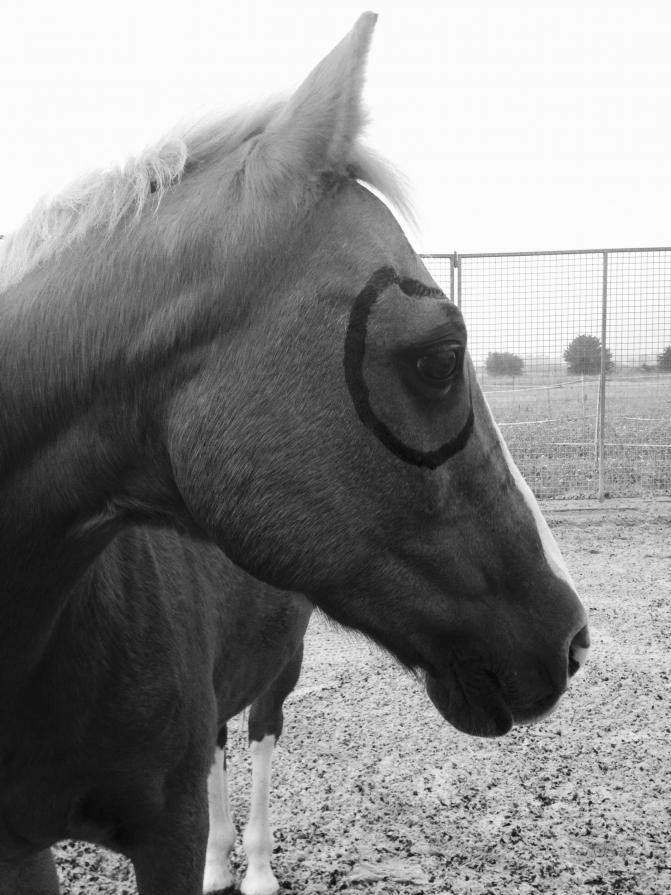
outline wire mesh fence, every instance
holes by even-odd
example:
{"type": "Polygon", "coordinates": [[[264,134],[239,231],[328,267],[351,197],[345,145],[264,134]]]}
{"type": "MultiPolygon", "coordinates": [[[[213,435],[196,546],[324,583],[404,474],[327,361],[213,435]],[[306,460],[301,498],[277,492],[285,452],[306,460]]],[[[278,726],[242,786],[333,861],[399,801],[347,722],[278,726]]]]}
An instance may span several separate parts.
{"type": "Polygon", "coordinates": [[[469,329],[469,349],[482,387],[516,461],[536,495],[545,498],[671,495],[671,248],[650,249],[502,254],[426,255],[422,258],[439,285],[461,306],[469,329]]]}

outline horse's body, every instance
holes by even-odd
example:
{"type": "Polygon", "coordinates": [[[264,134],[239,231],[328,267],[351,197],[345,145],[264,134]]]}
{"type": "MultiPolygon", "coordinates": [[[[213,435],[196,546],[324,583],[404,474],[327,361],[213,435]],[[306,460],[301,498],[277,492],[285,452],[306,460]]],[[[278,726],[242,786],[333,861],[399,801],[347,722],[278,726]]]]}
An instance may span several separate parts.
{"type": "MultiPolygon", "coordinates": [[[[269,759],[267,737],[273,741],[281,732],[283,699],[293,688],[300,670],[303,636],[312,607],[299,595],[280,594],[235,568],[217,548],[170,532],[131,528],[121,533],[92,565],[69,594],[51,634],[50,645],[28,686],[3,699],[0,715],[0,745],[3,761],[0,789],[0,855],[7,865],[0,874],[1,895],[24,895],[15,878],[26,875],[35,855],[61,838],[79,838],[106,845],[136,860],[148,835],[154,835],[173,787],[197,765],[210,777],[210,791],[220,789],[221,801],[213,803],[210,817],[211,837],[205,891],[215,891],[232,882],[225,863],[235,834],[226,813],[220,752],[212,766],[215,743],[223,748],[226,721],[253,702],[248,725],[253,749],[269,759]]],[[[252,845],[246,891],[256,892],[258,874],[267,888],[269,844],[252,845]]],[[[254,798],[247,837],[268,838],[263,799],[254,798]]],[[[172,834],[190,839],[193,831],[183,830],[172,834]]]]}
{"type": "MultiPolygon", "coordinates": [[[[38,730],[42,697],[37,697],[43,669],[59,643],[60,619],[102,552],[131,524],[172,527],[212,539],[238,566],[276,588],[300,592],[336,620],[364,632],[424,677],[428,695],[447,721],[474,735],[499,735],[552,711],[588,651],[586,616],[556,545],[491,416],[467,355],[464,319],[433,282],[388,209],[363,182],[398,200],[393,179],[360,145],[362,78],[375,18],[367,13],[285,104],[205,128],[183,142],[169,143],[121,173],[87,181],[1,243],[0,308],[0,700],[22,708],[38,730]]],[[[132,853],[141,895],[198,895],[202,884],[208,817],[207,780],[216,721],[202,678],[186,679],[181,702],[206,701],[197,731],[176,716],[178,755],[136,806],[154,819],[132,853]]],[[[82,832],[114,823],[117,799],[82,786],[78,819],[82,832]]],[[[85,769],[104,732],[68,712],[67,694],[59,688],[52,702],[66,726],[89,733],[76,764],[85,769]]],[[[170,722],[170,703],[133,707],[135,672],[119,692],[129,701],[129,725],[136,730],[147,712],[157,728],[170,722]]],[[[49,843],[40,815],[20,806],[14,840],[49,843]]],[[[41,799],[57,799],[46,784],[69,759],[36,733],[19,750],[54,749],[41,799]]],[[[71,673],[72,686],[85,688],[99,648],[96,641],[71,673]]],[[[180,666],[176,658],[141,667],[151,695],[151,678],[180,666]]],[[[120,767],[134,780],[146,759],[138,754],[120,767]]],[[[22,761],[3,739],[2,767],[22,761]]],[[[189,637],[208,637],[198,614],[189,637]]],[[[155,617],[156,630],[170,629],[171,618],[155,617]]],[[[140,653],[152,632],[141,624],[140,653]]]]}

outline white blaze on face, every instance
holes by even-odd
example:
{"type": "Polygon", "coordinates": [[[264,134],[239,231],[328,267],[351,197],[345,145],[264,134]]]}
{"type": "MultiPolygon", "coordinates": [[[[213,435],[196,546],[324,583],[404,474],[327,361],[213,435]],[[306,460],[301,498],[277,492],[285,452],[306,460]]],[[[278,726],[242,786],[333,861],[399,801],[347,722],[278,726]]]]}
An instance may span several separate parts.
{"type": "Polygon", "coordinates": [[[209,832],[207,846],[206,863],[203,888],[203,893],[216,892],[231,887],[235,881],[229,866],[229,855],[235,842],[236,834],[230,812],[226,774],[224,767],[224,750],[215,748],[214,759],[208,779],[209,832]]]}
{"type": "Polygon", "coordinates": [[[558,577],[563,580],[576,592],[576,588],[562,555],[559,547],[541,511],[535,496],[515,463],[483,394],[483,399],[489,411],[491,422],[499,440],[502,452],[517,487],[521,493],[534,518],[542,546],[549,566],[558,577]]]}

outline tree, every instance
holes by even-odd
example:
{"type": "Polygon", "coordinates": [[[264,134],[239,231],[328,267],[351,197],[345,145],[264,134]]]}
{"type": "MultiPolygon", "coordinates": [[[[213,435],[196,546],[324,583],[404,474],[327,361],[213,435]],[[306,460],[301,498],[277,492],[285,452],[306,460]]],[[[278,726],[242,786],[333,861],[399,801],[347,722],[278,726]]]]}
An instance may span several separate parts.
{"type": "MultiPolygon", "coordinates": [[[[569,372],[576,374],[600,373],[601,368],[601,341],[597,337],[585,334],[581,334],[573,339],[564,351],[563,356],[568,366],[569,372]]],[[[612,370],[613,364],[610,351],[606,348],[606,371],[612,370]]]]}
{"type": "Polygon", "coordinates": [[[512,353],[506,352],[489,352],[486,362],[486,370],[490,375],[499,376],[517,376],[523,374],[524,361],[518,356],[512,353]]]}
{"type": "Polygon", "coordinates": [[[657,356],[657,363],[658,369],[665,371],[671,371],[671,344],[664,349],[662,353],[657,356]]]}

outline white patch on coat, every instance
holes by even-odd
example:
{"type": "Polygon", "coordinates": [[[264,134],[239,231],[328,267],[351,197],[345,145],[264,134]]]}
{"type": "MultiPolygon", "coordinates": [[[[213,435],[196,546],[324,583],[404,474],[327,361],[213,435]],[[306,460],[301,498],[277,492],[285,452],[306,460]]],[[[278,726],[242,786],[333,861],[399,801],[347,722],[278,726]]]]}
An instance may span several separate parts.
{"type": "Polygon", "coordinates": [[[250,745],[252,766],[252,787],[250,813],[249,819],[243,835],[243,843],[248,863],[248,867],[240,888],[242,895],[275,895],[279,890],[279,885],[272,871],[270,863],[273,846],[273,837],[270,825],[269,806],[271,765],[275,744],[275,737],[267,734],[262,741],[252,741],[250,745]]]}
{"type": "Polygon", "coordinates": [[[518,489],[523,497],[534,518],[539,536],[548,565],[559,578],[563,580],[576,592],[576,587],[564,560],[559,547],[542,513],[535,496],[514,461],[501,432],[483,395],[483,399],[489,411],[491,422],[497,434],[502,452],[518,489]]]}
{"type": "Polygon", "coordinates": [[[236,832],[231,818],[226,773],[224,767],[224,750],[215,748],[214,759],[208,779],[209,829],[203,889],[204,893],[213,892],[227,888],[233,885],[235,881],[229,865],[229,856],[235,842],[236,832]]]}

